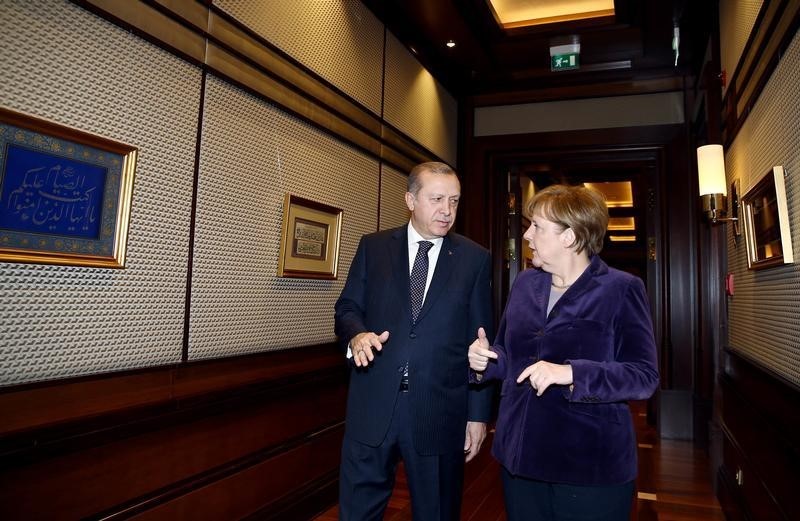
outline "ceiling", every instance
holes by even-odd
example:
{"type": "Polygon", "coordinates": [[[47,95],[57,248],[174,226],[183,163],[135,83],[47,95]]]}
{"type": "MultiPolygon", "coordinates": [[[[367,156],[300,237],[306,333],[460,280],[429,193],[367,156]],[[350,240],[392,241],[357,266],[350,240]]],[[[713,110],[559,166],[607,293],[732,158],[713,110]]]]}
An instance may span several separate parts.
{"type": "Polygon", "coordinates": [[[614,15],[614,0],[489,0],[490,6],[498,20],[504,29],[591,18],[596,18],[614,15]]]}
{"type": "MultiPolygon", "coordinates": [[[[596,0],[413,0],[362,0],[390,30],[450,92],[470,106],[492,105],[684,90],[701,68],[710,34],[715,24],[716,0],[612,0],[613,14],[607,5],[585,7],[596,0]],[[551,72],[550,47],[580,42],[579,69],[551,72]],[[545,5],[556,10],[573,6],[578,13],[522,11],[528,8],[539,8],[545,5]],[[677,60],[673,47],[674,27],[678,25],[680,36],[677,60]],[[451,39],[456,45],[450,49],[446,44],[451,39]]],[[[646,278],[647,240],[646,204],[653,166],[647,161],[625,151],[588,153],[574,158],[572,153],[521,150],[508,157],[497,157],[497,173],[506,170],[517,183],[528,183],[539,189],[553,183],[579,184],[591,182],[608,195],[613,226],[603,256],[615,266],[646,278]]]]}
{"type": "MultiPolygon", "coordinates": [[[[662,85],[655,89],[668,90],[679,79],[697,69],[703,56],[716,2],[680,0],[613,0],[614,15],[600,9],[597,17],[571,20],[558,14],[530,25],[504,28],[498,13],[548,4],[557,9],[591,0],[493,0],[494,6],[487,0],[362,0],[387,26],[455,96],[505,95],[511,92],[536,92],[580,86],[585,97],[593,94],[585,90],[592,85],[609,96],[608,85],[629,85],[634,82],[662,85]],[[576,41],[580,43],[580,69],[555,72],[550,71],[550,47],[576,41]],[[680,26],[680,41],[677,65],[672,47],[673,28],[676,23],[680,26]],[[445,44],[451,39],[456,47],[448,48],[445,44]]],[[[517,15],[517,22],[529,15],[517,15]]]]}

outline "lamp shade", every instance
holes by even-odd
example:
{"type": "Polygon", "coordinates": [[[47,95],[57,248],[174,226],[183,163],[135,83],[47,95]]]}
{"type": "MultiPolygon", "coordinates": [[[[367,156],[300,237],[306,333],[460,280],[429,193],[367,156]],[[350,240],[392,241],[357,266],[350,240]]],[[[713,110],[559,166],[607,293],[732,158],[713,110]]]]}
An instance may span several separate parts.
{"type": "Polygon", "coordinates": [[[722,145],[714,144],[702,146],[697,148],[699,195],[714,194],[718,194],[727,195],[725,168],[724,167],[724,154],[722,145]]]}

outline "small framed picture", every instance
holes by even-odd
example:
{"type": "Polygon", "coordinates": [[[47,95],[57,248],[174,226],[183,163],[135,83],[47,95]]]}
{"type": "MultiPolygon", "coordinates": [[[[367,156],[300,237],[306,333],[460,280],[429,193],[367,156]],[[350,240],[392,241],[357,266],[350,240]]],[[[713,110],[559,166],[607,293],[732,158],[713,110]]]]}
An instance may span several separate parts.
{"type": "Polygon", "coordinates": [[[0,107],[0,261],[119,268],[124,268],[137,151],[135,147],[42,119],[0,107]]]}
{"type": "Polygon", "coordinates": [[[775,166],[741,198],[744,224],[744,230],[747,247],[748,269],[758,270],[774,266],[793,263],[793,250],[789,219],[788,205],[783,166],[775,166]]]}
{"type": "Polygon", "coordinates": [[[278,269],[278,275],[282,277],[337,279],[339,249],[343,211],[337,208],[298,197],[287,193],[285,197],[282,231],[278,269]]]}

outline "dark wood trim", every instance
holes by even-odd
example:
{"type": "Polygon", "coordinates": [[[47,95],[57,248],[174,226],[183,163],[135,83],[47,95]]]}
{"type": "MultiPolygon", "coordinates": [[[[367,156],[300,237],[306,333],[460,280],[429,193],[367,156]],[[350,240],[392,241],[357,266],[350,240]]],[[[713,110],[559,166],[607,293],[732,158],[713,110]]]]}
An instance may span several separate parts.
{"type": "Polygon", "coordinates": [[[668,76],[662,78],[606,82],[598,84],[594,83],[508,92],[481,94],[472,96],[470,100],[474,107],[495,106],[552,101],[558,101],[644,94],[650,94],[679,91],[683,90],[683,77],[668,76]]]}
{"type": "Polygon", "coordinates": [[[184,309],[184,322],[181,360],[183,364],[189,362],[189,341],[191,314],[194,246],[195,240],[198,193],[202,144],[203,121],[205,102],[205,94],[207,79],[207,71],[202,71],[200,93],[198,105],[198,115],[196,135],[191,204],[187,267],[185,300],[184,309]]]}
{"type": "Polygon", "coordinates": [[[252,511],[254,504],[259,506],[260,513],[295,509],[302,494],[321,497],[306,506],[315,505],[320,511],[331,504],[330,498],[324,496],[325,488],[333,478],[338,486],[338,461],[328,457],[328,464],[318,466],[328,469],[308,482],[301,479],[286,479],[280,487],[265,487],[265,480],[279,480],[287,471],[287,467],[297,464],[298,468],[287,472],[302,475],[309,470],[308,450],[319,451],[323,445],[325,452],[336,454],[343,434],[343,427],[341,423],[320,431],[307,434],[275,447],[263,450],[186,480],[92,516],[98,519],[109,520],[128,519],[133,516],[139,519],[175,519],[187,512],[195,512],[188,518],[237,518],[252,511]],[[254,482],[263,495],[260,499],[249,497],[232,505],[223,498],[241,496],[242,487],[252,487],[254,482]],[[298,483],[299,487],[293,491],[288,485],[298,483]],[[217,512],[209,516],[213,508],[217,512]]]}
{"type": "Polygon", "coordinates": [[[333,344],[322,345],[215,360],[194,362],[183,365],[162,367],[8,387],[0,389],[0,440],[27,431],[139,408],[187,401],[208,394],[306,375],[320,371],[338,371],[343,367],[340,354],[333,344]]]}
{"type": "Polygon", "coordinates": [[[109,0],[71,0],[76,4],[170,52],[281,108],[326,133],[355,147],[370,156],[385,162],[402,171],[407,171],[420,162],[440,159],[436,154],[386,122],[381,115],[377,115],[332,84],[209,2],[159,2],[155,0],[116,2],[109,0]]]}
{"type": "Polygon", "coordinates": [[[800,26],[800,3],[789,0],[766,0],[763,4],[728,87],[723,102],[725,113],[723,117],[726,127],[723,132],[723,142],[727,147],[731,145],[758,99],[800,26]]]}
{"type": "Polygon", "coordinates": [[[40,518],[168,518],[176,511],[209,512],[223,504],[242,518],[300,490],[308,490],[313,482],[328,481],[338,466],[339,445],[343,432],[347,372],[340,353],[331,343],[320,346],[132,372],[91,377],[6,389],[0,396],[0,415],[3,419],[0,446],[0,519],[40,518]],[[238,498],[240,503],[230,504],[226,498],[238,498]]]}
{"type": "Polygon", "coordinates": [[[338,502],[338,491],[339,477],[338,469],[321,476],[308,484],[304,487],[291,493],[267,507],[247,517],[244,521],[301,520],[312,519],[338,502]]]}
{"type": "Polygon", "coordinates": [[[7,467],[21,466],[126,438],[137,436],[154,430],[177,426],[199,417],[206,417],[257,406],[267,401],[278,399],[289,400],[309,387],[322,389],[342,387],[345,383],[343,370],[331,369],[326,371],[316,371],[290,377],[284,377],[239,387],[235,387],[185,399],[110,412],[90,418],[69,420],[56,425],[7,436],[0,438],[0,461],[7,467]]]}
{"type": "Polygon", "coordinates": [[[717,492],[717,496],[727,521],[755,521],[750,516],[745,513],[745,506],[740,503],[735,484],[729,478],[726,472],[721,468],[719,468],[716,476],[717,492]]]}
{"type": "Polygon", "coordinates": [[[205,23],[200,24],[199,20],[208,10],[199,3],[193,2],[183,2],[186,15],[181,17],[171,16],[170,11],[165,11],[161,6],[157,8],[142,1],[118,2],[111,0],[70,0],[75,4],[161,48],[199,67],[203,67],[205,42],[203,36],[197,32],[205,23]],[[194,20],[195,23],[186,23],[186,20],[194,20]]]}
{"type": "Polygon", "coordinates": [[[575,155],[577,150],[583,149],[593,153],[623,148],[629,151],[638,149],[645,151],[672,141],[684,131],[683,124],[635,127],[524,134],[471,137],[463,147],[468,150],[467,162],[461,169],[467,187],[483,187],[482,190],[465,190],[465,208],[469,208],[465,224],[465,234],[482,244],[491,244],[493,234],[490,228],[497,218],[492,212],[495,190],[491,181],[494,170],[491,162],[516,155],[531,154],[560,155],[575,155]]]}
{"type": "Polygon", "coordinates": [[[796,495],[800,482],[797,471],[800,466],[800,416],[796,415],[800,407],[800,390],[769,371],[738,351],[727,349],[724,353],[724,367],[719,379],[722,396],[721,426],[724,437],[723,460],[720,470],[720,480],[725,489],[718,498],[726,511],[739,506],[751,519],[800,519],[800,498],[796,495]]]}

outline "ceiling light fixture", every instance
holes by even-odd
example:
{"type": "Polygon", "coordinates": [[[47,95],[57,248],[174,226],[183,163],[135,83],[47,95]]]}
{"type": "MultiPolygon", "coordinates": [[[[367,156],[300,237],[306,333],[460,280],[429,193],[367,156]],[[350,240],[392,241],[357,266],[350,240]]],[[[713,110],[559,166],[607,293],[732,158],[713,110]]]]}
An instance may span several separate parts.
{"type": "Polygon", "coordinates": [[[456,46],[456,44],[454,40],[451,39],[446,42],[446,46],[449,48],[452,48],[456,46]]]}

